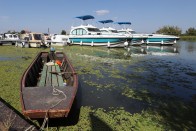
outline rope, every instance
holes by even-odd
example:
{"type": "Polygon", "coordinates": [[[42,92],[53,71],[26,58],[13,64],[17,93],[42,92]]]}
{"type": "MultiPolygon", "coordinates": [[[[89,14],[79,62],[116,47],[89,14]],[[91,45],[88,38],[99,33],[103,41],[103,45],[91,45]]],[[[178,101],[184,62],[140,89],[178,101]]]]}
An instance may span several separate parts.
{"type": "Polygon", "coordinates": [[[30,126],[26,129],[23,131],[32,131],[36,128],[32,125],[30,126]]]}
{"type": "Polygon", "coordinates": [[[48,131],[48,125],[49,121],[48,116],[49,110],[55,107],[60,103],[67,98],[67,97],[64,92],[58,89],[53,86],[52,85],[53,89],[52,95],[58,95],[63,94],[64,98],[59,101],[48,109],[45,115],[44,122],[43,122],[41,127],[40,130],[40,131],[44,130],[45,125],[47,122],[47,131],[48,131]]]}
{"type": "Polygon", "coordinates": [[[43,131],[46,123],[47,121],[47,131],[48,129],[48,114],[47,116],[49,109],[46,113],[44,120],[44,122],[43,122],[41,127],[40,130],[41,131],[43,131]]]}

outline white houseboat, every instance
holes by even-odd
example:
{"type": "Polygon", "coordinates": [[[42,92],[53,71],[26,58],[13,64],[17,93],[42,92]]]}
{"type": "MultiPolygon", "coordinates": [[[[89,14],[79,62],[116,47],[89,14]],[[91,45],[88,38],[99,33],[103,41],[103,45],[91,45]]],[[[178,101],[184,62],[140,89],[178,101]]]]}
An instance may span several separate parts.
{"type": "MultiPolygon", "coordinates": [[[[129,41],[131,41],[132,38],[127,37],[122,35],[116,36],[118,35],[112,35],[102,34],[100,30],[96,27],[88,24],[86,25],[82,25],[74,27],[72,27],[69,35],[69,39],[72,45],[73,44],[83,45],[94,46],[99,46],[116,47],[122,47],[127,46],[129,41]]],[[[94,19],[94,17],[90,15],[85,15],[87,16],[83,16],[75,17],[83,20],[94,19]]]]}

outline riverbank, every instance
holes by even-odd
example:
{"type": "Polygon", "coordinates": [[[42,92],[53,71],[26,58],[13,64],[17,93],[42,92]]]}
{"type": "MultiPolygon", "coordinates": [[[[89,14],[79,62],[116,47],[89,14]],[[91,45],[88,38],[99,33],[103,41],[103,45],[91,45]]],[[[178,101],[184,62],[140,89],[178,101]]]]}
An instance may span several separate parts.
{"type": "Polygon", "coordinates": [[[180,40],[189,41],[196,41],[196,36],[180,36],[180,40]]]}

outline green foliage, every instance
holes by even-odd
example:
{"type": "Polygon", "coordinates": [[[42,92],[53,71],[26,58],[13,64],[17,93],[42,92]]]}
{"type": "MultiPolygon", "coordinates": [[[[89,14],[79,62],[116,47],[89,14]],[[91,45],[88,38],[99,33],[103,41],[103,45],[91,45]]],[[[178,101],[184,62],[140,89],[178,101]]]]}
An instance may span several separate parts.
{"type": "Polygon", "coordinates": [[[192,27],[190,28],[186,31],[186,35],[191,36],[196,36],[196,29],[192,27]]]}
{"type": "Polygon", "coordinates": [[[163,26],[163,27],[156,31],[156,33],[170,35],[178,35],[176,36],[181,35],[182,30],[178,27],[176,26],[163,26]]]}
{"type": "Polygon", "coordinates": [[[26,33],[25,30],[21,30],[20,34],[25,34],[26,33]]]}
{"type": "Polygon", "coordinates": [[[62,30],[61,35],[66,35],[66,31],[64,30],[62,30]]]}
{"type": "Polygon", "coordinates": [[[191,36],[185,35],[181,35],[180,38],[180,40],[191,41],[196,41],[196,36],[191,36]]]}
{"type": "Polygon", "coordinates": [[[7,33],[15,34],[19,33],[17,31],[13,30],[8,30],[7,33]]]}

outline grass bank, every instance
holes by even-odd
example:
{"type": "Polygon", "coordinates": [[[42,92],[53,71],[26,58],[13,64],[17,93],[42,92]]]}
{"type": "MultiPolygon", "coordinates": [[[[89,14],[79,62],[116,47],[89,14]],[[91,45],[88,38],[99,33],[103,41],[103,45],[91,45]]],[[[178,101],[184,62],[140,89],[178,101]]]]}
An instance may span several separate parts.
{"type": "Polygon", "coordinates": [[[180,40],[191,41],[196,41],[196,36],[180,36],[180,40]]]}

